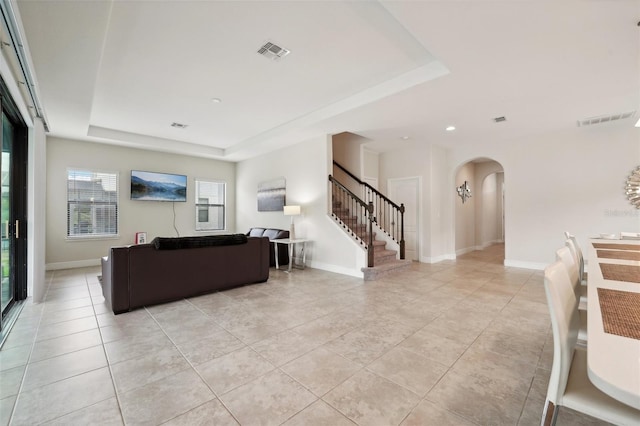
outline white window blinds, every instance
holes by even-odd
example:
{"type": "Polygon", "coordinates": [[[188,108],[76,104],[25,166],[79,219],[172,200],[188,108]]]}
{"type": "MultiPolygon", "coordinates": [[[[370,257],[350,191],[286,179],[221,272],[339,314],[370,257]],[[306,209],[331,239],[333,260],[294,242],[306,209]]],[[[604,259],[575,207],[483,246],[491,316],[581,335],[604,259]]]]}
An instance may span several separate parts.
{"type": "Polygon", "coordinates": [[[195,185],[196,189],[195,194],[196,216],[196,230],[225,230],[225,192],[226,184],[223,182],[196,180],[195,185]]]}
{"type": "Polygon", "coordinates": [[[118,235],[118,173],[93,172],[89,170],[67,169],[67,237],[91,237],[114,236],[118,235]]]}

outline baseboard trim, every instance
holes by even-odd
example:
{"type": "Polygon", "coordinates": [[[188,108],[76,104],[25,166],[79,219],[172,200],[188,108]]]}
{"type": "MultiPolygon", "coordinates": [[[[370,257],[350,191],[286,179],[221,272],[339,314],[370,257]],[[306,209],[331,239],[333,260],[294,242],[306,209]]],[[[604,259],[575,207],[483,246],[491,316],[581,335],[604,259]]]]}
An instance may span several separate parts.
{"type": "Polygon", "coordinates": [[[456,256],[460,256],[477,250],[482,250],[482,247],[480,246],[471,246],[473,247],[469,247],[457,250],[455,251],[456,256]]]}
{"type": "Polygon", "coordinates": [[[49,271],[54,270],[72,269],[77,268],[97,266],[101,265],[100,259],[89,259],[87,260],[75,261],[63,262],[49,263],[45,265],[45,270],[49,271]]]}
{"type": "Polygon", "coordinates": [[[531,262],[506,259],[505,258],[504,263],[505,267],[510,267],[527,269],[538,270],[543,270],[549,265],[545,263],[531,262]]]}
{"type": "Polygon", "coordinates": [[[448,260],[455,260],[457,255],[453,254],[446,254],[444,255],[433,257],[420,257],[420,262],[425,263],[437,263],[441,261],[448,260]]]}
{"type": "Polygon", "coordinates": [[[320,262],[312,261],[308,266],[315,269],[326,270],[324,271],[332,272],[344,275],[347,275],[359,278],[363,278],[363,272],[359,270],[350,269],[320,262]]]}

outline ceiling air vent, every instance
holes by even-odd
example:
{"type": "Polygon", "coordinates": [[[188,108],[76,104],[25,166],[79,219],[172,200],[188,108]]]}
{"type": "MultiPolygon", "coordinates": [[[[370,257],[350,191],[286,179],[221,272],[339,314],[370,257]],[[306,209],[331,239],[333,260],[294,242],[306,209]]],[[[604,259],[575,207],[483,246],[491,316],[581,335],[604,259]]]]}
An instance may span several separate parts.
{"type": "Polygon", "coordinates": [[[501,117],[497,117],[493,118],[493,121],[496,123],[498,123],[506,121],[506,117],[504,116],[499,116],[501,117]]]}
{"type": "Polygon", "coordinates": [[[260,48],[257,52],[258,53],[270,59],[277,61],[288,55],[290,51],[270,42],[268,42],[260,48]]]}
{"type": "Polygon", "coordinates": [[[593,117],[580,120],[577,121],[577,126],[580,127],[610,122],[625,119],[631,118],[635,115],[636,111],[630,111],[632,112],[620,113],[616,114],[593,117]]]}
{"type": "Polygon", "coordinates": [[[179,129],[184,129],[188,127],[188,126],[189,125],[180,123],[176,122],[173,122],[170,126],[179,129]]]}

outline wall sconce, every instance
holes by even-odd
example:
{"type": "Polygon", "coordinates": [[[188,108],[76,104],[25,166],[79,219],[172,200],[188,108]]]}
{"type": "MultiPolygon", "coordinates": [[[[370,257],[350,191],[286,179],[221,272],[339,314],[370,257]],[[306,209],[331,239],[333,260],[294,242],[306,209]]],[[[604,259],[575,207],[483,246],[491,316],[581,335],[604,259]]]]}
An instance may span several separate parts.
{"type": "Polygon", "coordinates": [[[301,213],[301,207],[298,205],[285,205],[283,208],[283,212],[285,216],[291,216],[290,234],[289,237],[290,241],[295,239],[294,216],[302,214],[301,213]]]}
{"type": "Polygon", "coordinates": [[[465,203],[467,199],[471,197],[471,190],[469,186],[467,181],[465,180],[463,184],[458,187],[457,188],[457,192],[461,199],[463,204],[465,203]]]}

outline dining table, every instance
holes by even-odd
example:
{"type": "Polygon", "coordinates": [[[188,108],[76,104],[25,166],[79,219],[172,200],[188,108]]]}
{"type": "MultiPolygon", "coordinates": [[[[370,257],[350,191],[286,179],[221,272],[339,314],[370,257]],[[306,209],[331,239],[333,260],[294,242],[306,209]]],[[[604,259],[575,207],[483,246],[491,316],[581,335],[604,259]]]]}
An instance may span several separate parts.
{"type": "Polygon", "coordinates": [[[599,389],[611,397],[629,406],[640,409],[640,240],[618,240],[591,238],[588,245],[587,310],[587,371],[589,379],[599,389]]]}

